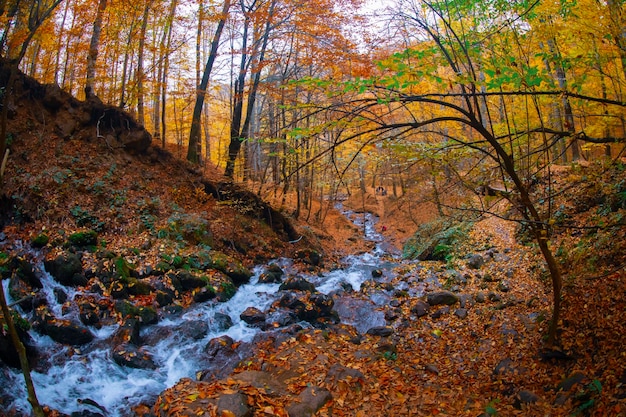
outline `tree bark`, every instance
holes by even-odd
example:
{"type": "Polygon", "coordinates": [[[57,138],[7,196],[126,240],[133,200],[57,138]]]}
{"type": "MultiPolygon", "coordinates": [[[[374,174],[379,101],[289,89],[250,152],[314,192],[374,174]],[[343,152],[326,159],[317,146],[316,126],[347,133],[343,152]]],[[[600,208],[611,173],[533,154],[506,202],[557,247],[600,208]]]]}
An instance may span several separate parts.
{"type": "Polygon", "coordinates": [[[93,26],[93,30],[90,43],[87,59],[87,63],[85,87],[84,89],[86,98],[90,98],[95,96],[94,87],[95,82],[96,64],[101,33],[103,16],[107,6],[107,0],[100,0],[97,10],[93,26]]]}
{"type": "Polygon", "coordinates": [[[201,83],[198,87],[196,100],[193,113],[187,152],[187,160],[197,165],[200,161],[200,154],[199,149],[201,142],[201,119],[202,111],[209,79],[217,54],[220,40],[224,25],[227,19],[231,3],[230,0],[225,0],[223,5],[222,14],[217,27],[211,45],[210,53],[205,67],[201,83]]]}

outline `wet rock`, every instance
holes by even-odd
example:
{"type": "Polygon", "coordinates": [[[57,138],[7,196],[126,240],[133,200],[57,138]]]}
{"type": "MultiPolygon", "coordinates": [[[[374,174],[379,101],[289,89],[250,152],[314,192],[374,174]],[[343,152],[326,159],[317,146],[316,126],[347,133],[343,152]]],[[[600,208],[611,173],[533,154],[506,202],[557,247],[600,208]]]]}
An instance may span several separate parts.
{"type": "Polygon", "coordinates": [[[295,276],[296,277],[291,277],[281,284],[279,288],[280,291],[292,290],[301,291],[315,292],[316,290],[314,284],[301,277],[295,276]]]}
{"type": "Polygon", "coordinates": [[[18,257],[13,257],[9,262],[8,267],[4,269],[2,275],[4,279],[12,275],[30,287],[38,289],[42,288],[43,286],[32,265],[28,260],[18,257]],[[8,271],[13,271],[12,274],[8,271]]]}
{"type": "Polygon", "coordinates": [[[419,299],[411,309],[411,313],[416,315],[419,319],[419,317],[427,316],[430,305],[429,304],[419,299]]]}
{"type": "Polygon", "coordinates": [[[234,341],[230,336],[225,335],[215,338],[211,339],[205,348],[205,351],[210,358],[214,358],[222,356],[229,356],[235,353],[233,347],[234,341]]]}
{"type": "Polygon", "coordinates": [[[383,337],[387,337],[393,334],[394,332],[393,328],[390,326],[378,326],[368,329],[366,333],[370,335],[383,337]]]}
{"type": "Polygon", "coordinates": [[[94,302],[90,299],[84,299],[77,302],[79,310],[79,318],[82,323],[86,325],[98,325],[100,321],[100,310],[99,305],[94,302]]]}
{"type": "Polygon", "coordinates": [[[270,264],[259,277],[258,282],[263,284],[268,283],[281,283],[284,272],[279,266],[275,264],[270,264]]]}
{"type": "MultiPolygon", "coordinates": [[[[20,359],[9,333],[7,332],[0,331],[0,361],[11,367],[18,369],[21,369],[20,359]]],[[[19,323],[19,320],[13,319],[19,338],[24,346],[30,365],[32,366],[38,356],[38,352],[26,326],[26,322],[19,323]]]]}
{"type": "Polygon", "coordinates": [[[298,397],[299,402],[293,404],[287,407],[287,412],[290,417],[311,417],[324,406],[327,402],[331,400],[332,396],[330,392],[324,388],[310,386],[305,389],[298,397]]]}
{"type": "Polygon", "coordinates": [[[270,327],[276,328],[288,326],[297,322],[298,320],[297,316],[293,312],[284,310],[278,310],[271,313],[267,316],[266,321],[270,327]]]}
{"type": "Polygon", "coordinates": [[[202,303],[210,300],[215,298],[217,295],[214,288],[208,285],[206,286],[194,291],[193,296],[194,302],[198,303],[202,303]]]}
{"type": "Polygon", "coordinates": [[[158,322],[158,316],[156,310],[152,307],[146,306],[142,306],[138,307],[134,305],[128,300],[120,300],[115,303],[115,307],[116,311],[120,313],[124,317],[130,317],[137,318],[142,325],[146,325],[155,324],[158,322]]]}
{"type": "Polygon", "coordinates": [[[451,305],[456,304],[459,300],[458,296],[453,293],[449,291],[440,291],[436,292],[432,292],[427,295],[427,302],[430,306],[441,305],[451,305]]]}
{"type": "Polygon", "coordinates": [[[266,318],[266,314],[258,309],[254,307],[248,307],[240,314],[240,318],[245,322],[250,325],[260,325],[265,323],[266,318]]]}
{"type": "Polygon", "coordinates": [[[226,330],[233,326],[233,322],[230,316],[226,314],[218,312],[217,311],[214,315],[214,323],[218,330],[226,330]]]}
{"type": "Polygon", "coordinates": [[[321,262],[321,254],[317,251],[313,249],[304,249],[302,250],[298,250],[295,255],[296,255],[296,259],[300,260],[307,264],[314,266],[319,266],[321,262]]]}
{"type": "Polygon", "coordinates": [[[137,319],[131,318],[127,318],[122,325],[117,328],[113,335],[112,339],[112,343],[116,346],[126,344],[141,345],[140,334],[140,327],[141,325],[137,319]]]}
{"type": "Polygon", "coordinates": [[[86,285],[87,281],[85,277],[82,274],[83,270],[81,257],[77,254],[73,253],[67,253],[62,255],[61,255],[52,260],[45,260],[44,263],[45,268],[56,281],[63,285],[70,286],[86,285]]]}
{"type": "Polygon", "coordinates": [[[59,304],[63,304],[67,301],[68,297],[67,293],[62,289],[57,287],[53,289],[53,293],[55,297],[55,299],[59,304]]]}
{"type": "Polygon", "coordinates": [[[208,333],[209,327],[205,320],[189,320],[181,324],[174,329],[175,333],[187,338],[195,340],[199,340],[205,337],[208,333]]]}
{"type": "Polygon", "coordinates": [[[218,415],[227,415],[230,417],[250,417],[253,415],[252,411],[247,404],[247,397],[241,393],[238,392],[230,394],[221,394],[218,399],[217,404],[217,411],[218,415]]]}
{"type": "Polygon", "coordinates": [[[35,328],[42,333],[49,336],[58,343],[72,345],[82,345],[91,342],[94,336],[88,329],[69,320],[63,320],[55,318],[49,310],[44,306],[37,308],[36,315],[36,319],[35,328]]]}
{"type": "Polygon", "coordinates": [[[117,346],[113,349],[112,356],[113,359],[118,365],[138,369],[156,369],[156,365],[150,354],[143,349],[129,343],[117,346]]]}
{"type": "Polygon", "coordinates": [[[474,254],[469,257],[467,261],[467,266],[472,269],[479,269],[484,265],[485,261],[483,257],[479,254],[474,254]]]}
{"type": "Polygon", "coordinates": [[[371,274],[373,278],[378,278],[382,277],[383,273],[384,272],[380,269],[375,269],[373,270],[372,270],[371,274]]]}

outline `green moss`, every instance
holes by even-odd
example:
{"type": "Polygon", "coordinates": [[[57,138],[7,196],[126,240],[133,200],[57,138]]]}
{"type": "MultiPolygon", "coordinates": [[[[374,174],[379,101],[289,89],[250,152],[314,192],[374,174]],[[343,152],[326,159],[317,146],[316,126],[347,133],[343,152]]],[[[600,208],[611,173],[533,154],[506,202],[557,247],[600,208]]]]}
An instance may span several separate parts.
{"type": "Polygon", "coordinates": [[[48,235],[44,233],[41,233],[33,238],[31,241],[31,246],[37,248],[41,248],[47,245],[48,244],[50,239],[48,235]]]}
{"type": "Polygon", "coordinates": [[[72,234],[68,237],[68,241],[71,245],[80,247],[97,246],[98,242],[98,235],[96,231],[92,230],[87,230],[89,231],[77,232],[72,234]]]}

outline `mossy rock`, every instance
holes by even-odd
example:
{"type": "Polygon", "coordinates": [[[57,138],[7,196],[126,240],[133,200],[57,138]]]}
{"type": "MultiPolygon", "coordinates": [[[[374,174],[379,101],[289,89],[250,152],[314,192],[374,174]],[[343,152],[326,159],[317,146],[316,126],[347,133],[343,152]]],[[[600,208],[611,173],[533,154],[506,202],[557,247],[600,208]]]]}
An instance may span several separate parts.
{"type": "Polygon", "coordinates": [[[98,242],[98,232],[91,230],[78,232],[71,234],[68,238],[68,243],[73,246],[82,247],[97,246],[98,242]]]}
{"type": "Polygon", "coordinates": [[[137,307],[131,302],[127,300],[121,300],[115,303],[115,308],[117,312],[121,314],[123,318],[136,318],[144,325],[154,324],[158,322],[158,315],[156,310],[152,307],[137,307]]]}
{"type": "Polygon", "coordinates": [[[406,259],[417,259],[421,261],[431,260],[434,261],[448,261],[454,250],[454,248],[460,241],[464,239],[471,227],[473,223],[465,222],[452,223],[448,220],[435,220],[433,222],[422,224],[411,238],[408,239],[403,249],[403,257],[406,259]]]}
{"type": "Polygon", "coordinates": [[[238,260],[220,252],[214,251],[211,254],[211,258],[208,267],[222,272],[232,279],[233,283],[238,286],[247,283],[253,275],[251,271],[247,268],[238,260]]]}
{"type": "Polygon", "coordinates": [[[34,248],[41,248],[45,246],[49,243],[50,239],[50,238],[47,234],[43,233],[41,233],[34,237],[31,241],[31,246],[34,248]]]}

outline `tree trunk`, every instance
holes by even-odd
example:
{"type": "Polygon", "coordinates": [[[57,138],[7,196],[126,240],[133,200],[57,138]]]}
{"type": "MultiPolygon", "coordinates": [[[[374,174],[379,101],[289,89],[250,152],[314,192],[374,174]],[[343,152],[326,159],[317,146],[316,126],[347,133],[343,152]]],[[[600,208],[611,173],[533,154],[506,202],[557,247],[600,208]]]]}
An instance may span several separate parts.
{"type": "Polygon", "coordinates": [[[137,117],[139,124],[143,126],[145,125],[144,105],[144,93],[143,82],[145,77],[143,65],[146,33],[148,22],[148,17],[151,5],[151,1],[147,1],[145,5],[142,17],[142,23],[140,33],[136,72],[137,102],[137,117]]]}
{"type": "Polygon", "coordinates": [[[107,5],[107,0],[100,0],[93,26],[93,30],[90,43],[87,59],[87,63],[85,89],[84,88],[86,99],[95,96],[94,88],[96,68],[96,64],[98,53],[99,44],[102,26],[103,15],[107,5]]]}
{"type": "Polygon", "coordinates": [[[219,43],[223,28],[228,17],[228,13],[230,8],[231,0],[225,0],[223,6],[222,13],[211,44],[211,50],[205,68],[201,83],[198,87],[197,95],[192,118],[188,147],[187,154],[187,160],[198,165],[200,157],[200,153],[198,149],[201,142],[201,119],[202,111],[209,79],[217,54],[219,43]]]}
{"type": "Polygon", "coordinates": [[[27,389],[28,395],[28,400],[31,405],[33,412],[36,417],[45,417],[45,414],[37,398],[35,388],[30,373],[30,368],[24,346],[19,337],[11,316],[6,300],[2,282],[0,279],[0,305],[7,328],[14,346],[18,354],[27,389]]]}
{"type": "Polygon", "coordinates": [[[242,56],[242,63],[240,75],[238,81],[239,85],[236,89],[236,95],[241,94],[240,100],[236,103],[237,107],[233,108],[239,113],[233,116],[234,123],[231,129],[231,139],[225,173],[226,176],[232,178],[234,174],[235,161],[241,147],[242,142],[249,138],[250,134],[249,130],[251,121],[253,114],[258,88],[260,83],[261,71],[271,30],[271,23],[274,12],[276,0],[272,0],[270,5],[265,27],[262,37],[262,44],[260,52],[256,60],[253,81],[248,97],[245,122],[239,131],[238,124],[241,119],[241,113],[243,109],[243,95],[245,79],[245,74],[244,59],[242,56]]]}

